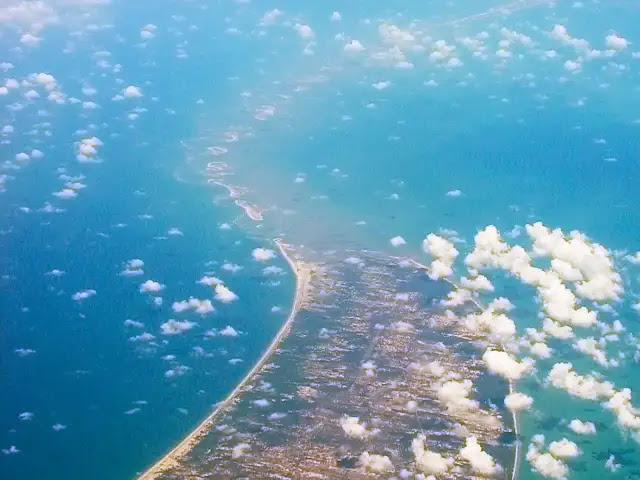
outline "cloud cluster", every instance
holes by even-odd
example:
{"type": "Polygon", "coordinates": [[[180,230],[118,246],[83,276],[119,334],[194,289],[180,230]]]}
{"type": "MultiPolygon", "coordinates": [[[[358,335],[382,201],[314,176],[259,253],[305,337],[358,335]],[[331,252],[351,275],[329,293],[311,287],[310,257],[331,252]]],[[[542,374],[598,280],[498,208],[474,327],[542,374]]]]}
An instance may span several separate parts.
{"type": "Polygon", "coordinates": [[[433,279],[437,279],[453,275],[453,264],[458,254],[457,250],[451,242],[440,236],[433,234],[428,234],[423,243],[423,250],[435,258],[432,262],[429,269],[429,276],[433,279]]]}
{"type": "Polygon", "coordinates": [[[505,407],[511,411],[516,412],[529,409],[533,403],[533,398],[525,394],[518,392],[514,392],[507,395],[504,401],[505,407]]]}
{"type": "Polygon", "coordinates": [[[471,436],[466,438],[465,446],[460,451],[460,456],[470,464],[473,471],[482,475],[491,476],[495,475],[501,472],[502,470],[493,457],[484,451],[475,436],[471,436]]]}
{"type": "Polygon", "coordinates": [[[504,378],[509,381],[515,381],[519,379],[533,368],[534,363],[532,359],[527,358],[520,362],[507,352],[499,350],[487,349],[482,358],[490,372],[503,377],[504,378]]]}
{"type": "Polygon", "coordinates": [[[375,473],[385,473],[392,472],[395,470],[393,465],[389,457],[377,454],[371,454],[365,450],[359,457],[358,463],[364,471],[369,471],[375,473]]]}
{"type": "Polygon", "coordinates": [[[366,422],[360,422],[360,419],[357,417],[346,416],[346,415],[341,418],[340,423],[341,426],[346,435],[351,438],[364,439],[374,434],[374,431],[368,430],[366,427],[366,422]]]}
{"type": "Polygon", "coordinates": [[[589,400],[607,399],[613,396],[614,392],[613,386],[610,382],[597,380],[593,375],[581,376],[574,371],[572,363],[556,363],[550,371],[547,377],[547,381],[554,387],[567,391],[570,395],[589,400]]]}
{"type": "Polygon", "coordinates": [[[185,311],[192,310],[201,315],[205,315],[214,311],[214,308],[210,300],[207,299],[203,300],[191,297],[187,300],[172,303],[172,310],[176,313],[180,313],[185,311]]]}
{"type": "Polygon", "coordinates": [[[449,457],[445,457],[435,452],[428,450],[426,443],[426,436],[421,434],[412,440],[411,447],[414,457],[417,470],[427,474],[439,475],[446,474],[453,465],[454,463],[454,459],[449,457]]]}
{"type": "Polygon", "coordinates": [[[173,319],[171,319],[166,322],[160,325],[161,329],[163,335],[175,335],[180,334],[193,328],[197,324],[186,320],[180,321],[173,319]]]}

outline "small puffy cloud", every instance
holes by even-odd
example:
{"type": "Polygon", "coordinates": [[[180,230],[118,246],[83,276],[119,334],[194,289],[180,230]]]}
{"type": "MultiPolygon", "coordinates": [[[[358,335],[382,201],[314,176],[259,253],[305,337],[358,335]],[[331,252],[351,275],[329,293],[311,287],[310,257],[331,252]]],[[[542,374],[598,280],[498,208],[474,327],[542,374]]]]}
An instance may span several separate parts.
{"type": "Polygon", "coordinates": [[[567,465],[562,461],[555,458],[549,453],[542,453],[536,444],[530,444],[528,450],[526,457],[533,469],[535,471],[544,477],[559,480],[566,479],[569,472],[567,465]]]}
{"type": "Polygon", "coordinates": [[[30,33],[24,33],[20,38],[20,42],[25,45],[31,47],[33,47],[38,46],[41,41],[41,38],[30,33]]]}
{"type": "Polygon", "coordinates": [[[283,269],[277,266],[271,265],[272,266],[268,266],[263,269],[263,275],[268,276],[282,275],[285,271],[283,269]]]}
{"type": "Polygon", "coordinates": [[[215,299],[223,303],[229,303],[234,301],[240,298],[233,292],[223,284],[219,284],[215,286],[215,294],[216,292],[215,299]]]}
{"type": "Polygon", "coordinates": [[[360,419],[357,417],[346,416],[341,417],[340,424],[343,430],[348,437],[353,438],[363,439],[371,435],[371,431],[367,430],[366,426],[366,422],[360,422],[360,419]]]}
{"type": "Polygon", "coordinates": [[[616,414],[618,423],[622,428],[635,430],[636,438],[640,438],[640,411],[631,404],[631,391],[629,388],[625,388],[620,391],[614,393],[611,397],[608,402],[605,403],[605,408],[612,410],[616,414]]]}
{"type": "Polygon", "coordinates": [[[224,336],[235,337],[239,335],[237,331],[232,326],[228,325],[222,329],[218,332],[218,334],[224,336]]]}
{"type": "Polygon", "coordinates": [[[518,361],[507,352],[489,349],[483,354],[483,360],[487,366],[488,370],[492,373],[499,375],[510,381],[514,381],[520,379],[524,374],[529,372],[533,366],[533,361],[530,359],[525,359],[521,362],[518,361]]]}
{"type": "Polygon", "coordinates": [[[553,351],[546,343],[542,342],[536,342],[531,346],[530,350],[532,354],[539,358],[544,359],[550,358],[553,352],[553,351]]]}
{"type": "Polygon", "coordinates": [[[381,455],[375,454],[371,454],[366,451],[359,456],[358,463],[364,471],[368,471],[376,473],[384,473],[393,472],[394,468],[392,463],[389,457],[381,455]]]}
{"type": "Polygon", "coordinates": [[[140,285],[139,290],[142,293],[156,293],[162,291],[165,287],[165,285],[160,283],[153,280],[148,280],[140,285]]]}
{"type": "Polygon", "coordinates": [[[398,247],[406,244],[406,242],[404,238],[400,236],[397,236],[390,239],[391,246],[398,247]]]}
{"type": "Polygon", "coordinates": [[[452,466],[454,462],[454,458],[445,457],[435,452],[428,450],[426,446],[426,436],[421,434],[412,440],[411,447],[414,457],[417,470],[430,475],[445,475],[452,466]]]}
{"type": "Polygon", "coordinates": [[[272,250],[263,248],[257,248],[252,251],[252,257],[257,261],[267,261],[274,258],[276,253],[272,250]]]}
{"type": "Polygon", "coordinates": [[[372,87],[377,90],[383,90],[391,86],[391,82],[389,81],[382,81],[372,84],[372,87]]]}
{"type": "Polygon", "coordinates": [[[491,283],[484,275],[478,275],[471,279],[466,277],[462,277],[460,281],[460,285],[464,288],[471,290],[478,291],[487,291],[491,292],[494,291],[494,287],[491,283]]]}
{"type": "Polygon", "coordinates": [[[143,96],[142,92],[140,88],[136,86],[130,85],[123,89],[122,94],[125,98],[138,98],[143,96]]]}
{"type": "Polygon", "coordinates": [[[129,327],[135,327],[140,328],[144,327],[144,324],[142,322],[130,319],[126,319],[123,323],[124,326],[129,327]]]}
{"type": "Polygon", "coordinates": [[[315,35],[313,31],[310,26],[303,24],[296,24],[294,27],[298,34],[302,39],[308,40],[313,39],[315,35]]]}
{"type": "Polygon", "coordinates": [[[573,419],[569,424],[570,429],[577,434],[582,435],[591,435],[596,433],[596,426],[591,422],[584,422],[578,419],[573,419]]]}
{"type": "Polygon", "coordinates": [[[505,407],[511,411],[515,412],[524,410],[528,409],[532,406],[533,402],[533,398],[525,394],[518,392],[514,392],[507,395],[504,401],[505,407]]]}
{"type": "Polygon", "coordinates": [[[604,367],[607,367],[611,365],[611,363],[607,358],[605,352],[600,348],[601,344],[592,337],[587,338],[583,338],[579,339],[573,344],[573,348],[578,351],[585,354],[590,356],[599,364],[604,367]]]}
{"type": "Polygon", "coordinates": [[[466,438],[465,446],[460,451],[460,456],[469,462],[473,471],[480,474],[490,476],[495,475],[501,471],[501,467],[496,463],[493,457],[482,450],[482,448],[478,442],[477,437],[472,436],[466,438]]]}
{"type": "Polygon", "coordinates": [[[140,38],[143,40],[149,40],[154,38],[155,36],[155,32],[157,28],[156,26],[152,24],[148,24],[143,27],[140,32],[140,38]]]}
{"type": "Polygon", "coordinates": [[[462,195],[462,194],[461,190],[457,189],[453,190],[451,190],[446,193],[446,196],[451,197],[458,197],[462,195]]]}
{"type": "Polygon", "coordinates": [[[219,284],[223,284],[223,281],[216,277],[208,276],[205,275],[200,279],[197,282],[197,283],[208,286],[214,286],[219,284]]]}
{"type": "Polygon", "coordinates": [[[232,449],[232,458],[235,459],[239,458],[245,455],[250,448],[251,448],[249,444],[247,443],[242,443],[235,445],[232,449]]]}
{"type": "Polygon", "coordinates": [[[361,42],[355,39],[352,39],[345,44],[343,48],[345,52],[352,53],[356,53],[364,51],[365,49],[361,42]]]}
{"type": "Polygon", "coordinates": [[[261,25],[270,25],[274,23],[279,17],[283,15],[283,12],[276,8],[274,9],[269,11],[264,14],[261,19],[260,22],[261,25]]]}
{"type": "Polygon", "coordinates": [[[556,363],[550,371],[547,377],[547,381],[554,387],[567,391],[570,395],[590,400],[606,399],[612,397],[615,392],[612,384],[608,382],[599,380],[592,375],[582,376],[573,371],[573,365],[570,363],[556,363]]]}
{"type": "Polygon", "coordinates": [[[154,341],[156,337],[152,334],[148,332],[146,332],[142,333],[142,334],[130,337],[127,339],[131,342],[149,342],[154,341]]]}
{"type": "Polygon", "coordinates": [[[330,20],[336,22],[342,20],[342,15],[339,13],[341,12],[333,11],[330,20]]]}
{"type": "Polygon", "coordinates": [[[551,442],[549,446],[549,452],[556,458],[571,458],[576,457],[580,455],[580,451],[575,443],[565,438],[563,440],[551,442]]]}
{"type": "Polygon", "coordinates": [[[91,297],[97,294],[96,290],[91,289],[87,289],[75,293],[71,298],[75,301],[82,301],[91,297]]]}
{"type": "Polygon", "coordinates": [[[139,276],[144,274],[143,265],[144,267],[144,262],[139,259],[132,259],[125,264],[125,268],[121,273],[121,275],[126,276],[139,276]]]}
{"type": "Polygon", "coordinates": [[[185,311],[192,310],[201,315],[205,315],[211,313],[215,310],[210,300],[207,299],[203,300],[194,297],[190,297],[188,300],[184,300],[179,302],[174,302],[172,305],[172,310],[177,313],[180,313],[185,311]]]}
{"type": "Polygon", "coordinates": [[[570,72],[576,72],[580,70],[581,68],[581,63],[577,61],[569,60],[568,60],[564,62],[564,69],[570,72]]]}
{"type": "Polygon", "coordinates": [[[53,195],[60,199],[67,200],[75,198],[78,195],[76,191],[70,188],[64,188],[58,192],[54,192],[53,195]]]}
{"type": "Polygon", "coordinates": [[[606,37],[606,45],[609,49],[618,50],[622,50],[628,47],[628,41],[624,38],[615,34],[611,34],[606,37]]]}
{"type": "Polygon", "coordinates": [[[171,319],[161,325],[161,330],[163,335],[175,335],[180,334],[193,328],[197,324],[186,320],[180,321],[173,319],[171,319]]]}
{"type": "Polygon", "coordinates": [[[619,469],[621,465],[615,462],[615,458],[614,455],[610,455],[606,462],[605,463],[605,468],[612,473],[615,472],[619,469]]]}

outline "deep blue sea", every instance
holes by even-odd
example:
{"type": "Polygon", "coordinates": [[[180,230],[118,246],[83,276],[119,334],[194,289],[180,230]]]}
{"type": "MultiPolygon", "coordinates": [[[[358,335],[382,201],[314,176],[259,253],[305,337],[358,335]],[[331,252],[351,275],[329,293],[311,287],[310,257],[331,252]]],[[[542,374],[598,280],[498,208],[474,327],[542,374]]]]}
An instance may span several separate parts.
{"type": "MultiPolygon", "coordinates": [[[[517,389],[533,398],[533,406],[521,413],[523,452],[537,434],[545,434],[544,453],[552,442],[565,438],[577,444],[579,455],[554,458],[566,464],[568,478],[640,477],[640,374],[640,273],[640,124],[640,4],[628,1],[500,1],[298,2],[282,0],[152,1],[96,0],[0,1],[0,438],[0,479],[132,479],[189,432],[245,375],[285,321],[293,300],[296,278],[278,254],[261,262],[251,254],[257,248],[273,249],[276,236],[320,251],[344,249],[374,250],[430,263],[421,241],[431,232],[453,239],[459,252],[454,279],[469,275],[462,260],[474,247],[474,234],[488,225],[495,225],[507,243],[532,249],[524,225],[539,222],[567,233],[576,229],[608,250],[624,290],[618,299],[595,302],[582,297],[577,304],[595,310],[604,324],[622,323],[619,339],[608,339],[602,326],[578,329],[571,340],[546,338],[554,352],[518,383],[517,389]],[[548,384],[546,375],[558,362],[571,362],[575,371],[632,391],[626,424],[602,404],[608,399],[584,400],[548,384]],[[229,198],[225,188],[207,183],[207,163],[226,162],[230,184],[246,188],[245,199],[260,208],[265,220],[254,222],[229,198]],[[604,366],[575,348],[575,340],[592,336],[618,365],[604,366]],[[214,276],[238,296],[229,300],[198,280],[214,276]],[[572,418],[595,423],[596,435],[579,435],[567,427],[572,418]],[[176,304],[192,297],[206,302],[200,312],[176,304]],[[394,247],[389,239],[398,236],[406,243],[394,247]]],[[[486,271],[496,290],[479,294],[482,303],[504,295],[517,307],[511,313],[520,339],[528,327],[541,330],[545,314],[535,289],[491,268],[486,271]]],[[[523,460],[520,478],[564,478],[530,459],[523,460]]],[[[521,359],[531,354],[524,348],[513,355],[521,359]]]]}

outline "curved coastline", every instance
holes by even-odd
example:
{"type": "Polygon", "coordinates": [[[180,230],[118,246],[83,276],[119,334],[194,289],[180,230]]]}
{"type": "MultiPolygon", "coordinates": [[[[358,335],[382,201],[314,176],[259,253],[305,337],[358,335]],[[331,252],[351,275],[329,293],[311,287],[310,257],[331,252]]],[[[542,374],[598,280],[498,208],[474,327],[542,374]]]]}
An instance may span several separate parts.
{"type": "Polygon", "coordinates": [[[296,287],[294,299],[290,314],[270,344],[252,368],[224,400],[218,403],[213,411],[180,442],[158,461],[136,478],[140,480],[153,480],[169,469],[177,465],[179,460],[188,454],[203,436],[209,432],[216,417],[233,404],[235,400],[242,390],[262,368],[290,332],[293,320],[304,303],[309,283],[313,270],[313,265],[295,261],[288,250],[290,247],[280,239],[275,239],[274,242],[285,259],[296,277],[296,287]]]}

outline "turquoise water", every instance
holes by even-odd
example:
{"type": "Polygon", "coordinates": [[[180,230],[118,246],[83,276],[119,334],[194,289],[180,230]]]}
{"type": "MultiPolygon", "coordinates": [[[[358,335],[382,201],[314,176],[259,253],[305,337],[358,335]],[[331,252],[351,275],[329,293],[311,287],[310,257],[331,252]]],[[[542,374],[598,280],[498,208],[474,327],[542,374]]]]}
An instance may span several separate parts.
{"type": "MultiPolygon", "coordinates": [[[[548,340],[554,357],[539,361],[518,388],[534,398],[533,408],[522,413],[523,449],[540,432],[550,441],[566,438],[576,442],[583,454],[566,462],[574,479],[613,474],[604,465],[611,454],[621,466],[614,474],[623,479],[638,474],[638,447],[629,429],[619,429],[611,412],[545,385],[544,379],[555,362],[570,361],[581,375],[597,370],[618,388],[632,388],[632,404],[640,406],[635,339],[625,336],[638,333],[638,267],[623,258],[640,250],[638,131],[638,6],[630,2],[515,2],[504,6],[498,1],[451,3],[406,1],[388,7],[366,2],[301,5],[295,2],[171,2],[150,8],[149,2],[46,2],[31,10],[16,1],[0,8],[0,38],[5,79],[34,82],[32,73],[49,72],[67,101],[61,105],[47,99],[46,87],[23,85],[1,96],[3,134],[0,231],[2,281],[0,411],[1,478],[130,478],[150,464],[193,427],[244,375],[286,318],[293,296],[293,279],[282,258],[259,264],[250,257],[254,247],[271,248],[275,236],[320,250],[370,249],[430,262],[420,245],[427,233],[455,229],[461,256],[472,250],[474,233],[488,224],[496,225],[506,241],[531,247],[525,233],[509,238],[515,227],[538,221],[555,229],[580,230],[615,253],[616,267],[624,279],[625,295],[599,318],[608,323],[618,318],[628,331],[609,353],[625,352],[619,366],[605,369],[561,340],[548,340]],[[247,198],[264,210],[264,222],[252,222],[228,199],[224,189],[206,184],[206,163],[224,160],[234,174],[232,183],[248,188],[247,198]],[[589,60],[584,48],[549,34],[557,23],[604,53],[608,34],[626,38],[628,46],[589,60]],[[207,273],[221,278],[240,298],[226,305],[196,281],[207,273]],[[171,303],[192,297],[212,299],[216,313],[172,313],[171,303]],[[97,163],[78,163],[75,142],[95,135],[101,139],[97,163]],[[189,319],[199,325],[177,336],[162,335],[160,325],[170,318],[189,319]],[[462,66],[429,59],[436,40],[445,40],[462,66]],[[574,417],[596,423],[597,436],[576,436],[565,424],[574,417]],[[161,307],[138,288],[148,278],[164,284],[161,307]],[[87,184],[69,201],[51,195],[73,180],[87,184]],[[143,259],[144,276],[121,277],[126,261],[143,259]],[[205,332],[231,325],[239,337],[206,337],[205,332]],[[385,38],[378,26],[395,24],[406,36],[385,38]],[[463,38],[476,37],[485,48],[475,58],[463,38]],[[139,87],[143,96],[114,100],[129,85],[139,87]],[[155,335],[154,346],[128,339],[144,332],[155,335]],[[15,155],[40,149],[45,157],[23,161],[15,155]],[[266,265],[280,266],[286,273],[271,278],[262,271],[266,265]],[[343,45],[357,38],[366,50],[348,53],[343,45]],[[98,293],[80,303],[72,295],[88,288],[98,293]],[[302,39],[296,24],[310,25],[314,36],[302,39]],[[502,27],[524,36],[506,43],[502,27]],[[46,202],[65,210],[56,214],[40,210],[46,202]],[[399,234],[407,244],[394,249],[388,241],[399,234]],[[270,21],[259,20],[275,7],[282,12],[270,21]],[[206,150],[215,145],[229,151],[217,157],[206,150]],[[398,51],[413,68],[397,68],[398,51]],[[227,142],[229,131],[237,132],[238,142],[227,142]],[[55,268],[65,272],[63,276],[45,275],[55,268]],[[23,412],[33,412],[31,420],[19,420],[23,412]],[[342,13],[339,21],[329,20],[333,11],[342,13]],[[224,264],[243,266],[233,274],[224,264]],[[167,379],[168,370],[185,374],[167,379]],[[126,318],[144,326],[125,326],[126,318]],[[40,98],[25,98],[33,88],[40,98]],[[28,31],[41,41],[21,36],[28,31]]],[[[541,328],[535,290],[495,272],[486,272],[497,292],[481,295],[484,302],[503,294],[517,306],[511,315],[521,336],[526,327],[541,328]]],[[[540,478],[524,460],[521,478],[540,478]]],[[[594,328],[578,332],[583,337],[600,335],[594,328]]],[[[456,276],[466,274],[460,257],[456,276]]]]}

